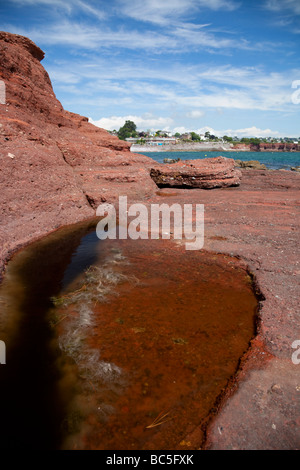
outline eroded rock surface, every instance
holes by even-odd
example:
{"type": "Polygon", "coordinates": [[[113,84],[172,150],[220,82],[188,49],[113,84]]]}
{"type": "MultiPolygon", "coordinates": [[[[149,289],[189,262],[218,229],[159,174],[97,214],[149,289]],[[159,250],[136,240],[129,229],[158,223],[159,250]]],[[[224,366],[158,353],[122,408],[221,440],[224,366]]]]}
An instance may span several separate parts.
{"type": "Polygon", "coordinates": [[[95,215],[95,206],[104,201],[114,201],[119,193],[128,195],[128,199],[144,200],[157,188],[150,177],[148,167],[152,160],[147,157],[130,153],[130,146],[107,132],[90,124],[87,118],[65,111],[55,96],[48,74],[40,63],[44,56],[43,51],[27,38],[0,31],[0,80],[4,81],[6,90],[6,104],[0,104],[0,148],[1,170],[0,174],[1,194],[0,219],[1,224],[0,235],[1,251],[0,260],[1,272],[4,262],[12,251],[28,242],[53,230],[62,225],[76,222],[95,215]]]}
{"type": "Polygon", "coordinates": [[[252,169],[265,170],[267,169],[266,166],[258,161],[254,160],[247,161],[235,160],[235,166],[238,167],[248,169],[252,169]]]}
{"type": "Polygon", "coordinates": [[[234,160],[223,157],[217,157],[198,160],[194,160],[180,161],[172,164],[156,165],[151,169],[151,177],[159,187],[165,187],[198,188],[207,189],[237,186],[240,184],[241,172],[235,168],[234,160]]]}
{"type": "MultiPolygon", "coordinates": [[[[235,392],[222,406],[221,411],[208,428],[207,447],[214,449],[269,449],[299,449],[300,435],[299,402],[299,366],[291,361],[293,341],[299,339],[299,197],[300,173],[286,171],[242,170],[244,184],[234,188],[221,186],[212,193],[198,188],[192,191],[186,189],[166,190],[156,193],[157,188],[150,176],[150,169],[161,170],[162,165],[154,165],[152,159],[130,153],[128,144],[89,124],[87,118],[66,112],[56,98],[47,73],[39,62],[43,57],[42,51],[25,37],[0,32],[0,78],[6,85],[6,104],[0,104],[1,205],[0,210],[0,267],[14,250],[58,227],[94,216],[94,208],[101,201],[114,201],[119,194],[126,194],[132,199],[156,203],[203,203],[205,207],[205,250],[220,252],[243,258],[254,274],[265,298],[261,306],[258,336],[253,342],[236,383],[235,392]]],[[[195,448],[202,443],[196,429],[185,438],[195,448]]],[[[240,179],[239,173],[226,178],[220,174],[220,181],[232,183],[240,179]]],[[[170,245],[170,257],[174,247],[170,245]]]]}
{"type": "MultiPolygon", "coordinates": [[[[228,254],[244,259],[253,275],[265,299],[260,302],[259,320],[257,326],[257,335],[251,343],[251,347],[241,362],[238,376],[234,379],[225,395],[216,405],[213,411],[216,415],[207,428],[206,449],[300,449],[300,364],[293,363],[292,355],[297,350],[292,347],[294,341],[300,339],[299,279],[300,273],[299,249],[300,209],[300,176],[298,172],[270,170],[242,169],[242,184],[235,188],[218,188],[213,191],[180,189],[164,189],[153,202],[165,202],[175,204],[183,201],[187,204],[203,203],[205,210],[205,235],[204,250],[228,254]]],[[[183,440],[191,443],[191,448],[199,448],[201,444],[199,427],[189,433],[183,440]]]]}

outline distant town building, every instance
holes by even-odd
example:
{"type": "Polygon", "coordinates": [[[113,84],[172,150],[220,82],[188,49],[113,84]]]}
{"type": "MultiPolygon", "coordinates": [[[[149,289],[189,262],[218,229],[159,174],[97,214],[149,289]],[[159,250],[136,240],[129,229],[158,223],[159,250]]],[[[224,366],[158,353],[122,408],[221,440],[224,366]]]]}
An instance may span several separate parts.
{"type": "MultiPolygon", "coordinates": [[[[143,139],[147,145],[154,145],[174,144],[179,140],[174,137],[162,137],[156,136],[158,137],[149,137],[143,138],[143,139]]],[[[134,144],[138,141],[142,139],[140,138],[126,138],[126,141],[130,143],[134,144]]]]}

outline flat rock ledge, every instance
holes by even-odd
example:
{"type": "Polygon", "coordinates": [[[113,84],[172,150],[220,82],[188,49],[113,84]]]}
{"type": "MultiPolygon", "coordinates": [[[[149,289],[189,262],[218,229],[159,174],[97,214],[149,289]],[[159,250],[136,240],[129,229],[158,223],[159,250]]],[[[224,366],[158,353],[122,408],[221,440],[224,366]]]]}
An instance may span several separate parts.
{"type": "Polygon", "coordinates": [[[207,189],[220,188],[240,185],[241,173],[235,166],[234,160],[219,156],[221,157],[210,158],[199,160],[193,160],[181,161],[171,164],[158,165],[151,168],[150,175],[158,187],[196,188],[207,189]]]}
{"type": "Polygon", "coordinates": [[[235,160],[235,166],[238,167],[248,169],[267,170],[267,167],[263,164],[256,160],[247,161],[235,160]]]}

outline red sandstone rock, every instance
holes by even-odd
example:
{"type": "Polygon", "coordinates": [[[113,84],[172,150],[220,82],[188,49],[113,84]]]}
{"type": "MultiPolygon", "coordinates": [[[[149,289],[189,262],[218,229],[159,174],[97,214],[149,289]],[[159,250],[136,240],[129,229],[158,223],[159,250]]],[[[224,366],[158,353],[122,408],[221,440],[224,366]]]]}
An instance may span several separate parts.
{"type": "Polygon", "coordinates": [[[254,144],[250,145],[250,150],[253,151],[282,151],[286,152],[295,151],[299,152],[300,150],[300,144],[288,143],[282,142],[284,143],[267,143],[263,142],[261,143],[256,145],[254,144]]]}
{"type": "MultiPolygon", "coordinates": [[[[72,223],[95,215],[95,208],[103,201],[114,202],[119,195],[126,195],[129,200],[146,200],[158,189],[150,176],[150,169],[153,165],[153,160],[145,156],[131,153],[129,144],[90,124],[87,118],[64,110],[61,104],[56,98],[48,74],[40,63],[45,54],[28,38],[0,31],[0,79],[4,81],[6,86],[6,105],[0,105],[1,172],[0,177],[2,192],[0,211],[2,252],[0,259],[0,265],[18,247],[62,225],[72,223]]],[[[213,187],[239,184],[238,170],[233,170],[231,160],[223,158],[221,163],[215,163],[206,168],[207,163],[193,162],[183,172],[190,187],[198,187],[194,182],[201,182],[202,187],[213,187]],[[203,171],[200,179],[199,172],[200,166],[203,171]]]]}
{"type": "MultiPolygon", "coordinates": [[[[156,203],[183,203],[190,204],[203,203],[205,208],[205,235],[204,250],[236,256],[246,262],[265,299],[260,301],[259,319],[257,325],[257,333],[239,366],[239,372],[214,408],[215,418],[208,423],[206,448],[213,449],[299,449],[300,437],[299,398],[299,366],[292,363],[291,356],[296,351],[292,347],[293,340],[299,339],[299,247],[300,209],[299,204],[300,176],[298,172],[269,170],[250,170],[242,169],[242,184],[236,188],[217,188],[213,192],[197,189],[191,191],[187,189],[166,189],[150,201],[156,203]]],[[[192,448],[196,449],[201,446],[199,427],[184,436],[184,440],[192,443],[192,448]]],[[[202,430],[206,423],[201,423],[202,430]]]]}
{"type": "Polygon", "coordinates": [[[48,74],[40,63],[45,54],[28,38],[0,31],[0,80],[4,81],[6,86],[6,104],[0,104],[0,147],[1,169],[0,174],[1,192],[0,219],[1,223],[0,236],[1,249],[0,264],[2,270],[4,260],[18,247],[62,225],[73,223],[95,215],[95,207],[103,201],[114,201],[119,193],[131,199],[142,200],[152,194],[156,187],[149,174],[148,166],[153,161],[147,157],[131,153],[129,144],[90,124],[87,118],[64,110],[61,104],[56,98],[48,74]]]}
{"type": "MultiPolygon", "coordinates": [[[[125,186],[136,199],[145,199],[152,192],[153,196],[148,202],[204,203],[205,207],[205,250],[220,252],[242,257],[254,274],[265,298],[261,305],[258,337],[252,343],[245,360],[232,396],[224,403],[219,414],[209,425],[207,447],[217,449],[299,449],[300,436],[299,415],[299,365],[294,365],[291,360],[293,340],[298,339],[299,323],[299,196],[300,175],[296,172],[253,170],[242,170],[243,184],[237,188],[219,188],[213,193],[198,189],[191,191],[183,189],[160,192],[163,196],[155,195],[155,186],[148,173],[153,161],[142,156],[130,154],[128,145],[112,137],[108,133],[89,124],[86,118],[65,112],[55,97],[48,76],[39,62],[44,54],[28,39],[6,33],[0,33],[0,79],[5,81],[7,88],[7,105],[0,105],[1,206],[0,211],[1,228],[0,237],[1,249],[0,266],[13,250],[59,226],[72,223],[95,215],[88,199],[104,197],[111,201],[125,186]]],[[[185,440],[200,445],[195,428],[185,440]]],[[[176,245],[170,243],[170,257],[176,245]]]]}
{"type": "Polygon", "coordinates": [[[267,169],[265,165],[260,163],[260,162],[255,160],[247,161],[235,160],[235,166],[238,167],[248,169],[258,169],[265,170],[267,169]]]}
{"type": "Polygon", "coordinates": [[[237,186],[240,184],[241,172],[235,168],[234,160],[223,157],[218,157],[199,160],[180,161],[170,165],[157,165],[151,169],[151,177],[159,187],[174,187],[211,189],[221,187],[237,186]]]}
{"type": "Polygon", "coordinates": [[[295,152],[293,151],[300,152],[300,144],[288,143],[284,142],[280,143],[270,143],[262,142],[258,144],[251,144],[239,143],[231,144],[231,151],[254,151],[261,152],[265,151],[280,152],[280,151],[287,152],[295,152]]]}

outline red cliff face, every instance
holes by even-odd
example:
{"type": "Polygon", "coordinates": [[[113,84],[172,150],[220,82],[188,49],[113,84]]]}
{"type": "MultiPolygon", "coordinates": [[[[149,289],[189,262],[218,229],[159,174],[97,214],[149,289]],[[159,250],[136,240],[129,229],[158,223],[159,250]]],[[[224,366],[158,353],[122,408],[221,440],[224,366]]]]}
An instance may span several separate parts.
{"type": "Polygon", "coordinates": [[[157,189],[149,174],[148,166],[152,159],[130,153],[130,146],[107,132],[90,124],[87,118],[65,111],[55,96],[48,74],[40,63],[44,56],[43,51],[27,38],[17,35],[0,32],[0,80],[4,81],[6,90],[6,104],[0,104],[0,146],[1,169],[0,173],[1,193],[0,218],[1,222],[0,239],[2,250],[0,257],[0,266],[14,249],[62,225],[76,222],[95,215],[95,207],[102,201],[113,201],[119,193],[127,195],[129,199],[145,199],[157,189]]]}
{"type": "Polygon", "coordinates": [[[269,143],[261,142],[263,143],[255,144],[234,144],[233,149],[233,150],[252,151],[258,151],[276,152],[281,151],[286,152],[295,151],[299,152],[300,150],[300,144],[288,143],[282,142],[284,143],[269,143]]]}
{"type": "Polygon", "coordinates": [[[250,151],[250,145],[249,145],[242,143],[237,143],[239,144],[235,144],[231,147],[233,147],[233,150],[239,150],[246,151],[250,151]]]}
{"type": "Polygon", "coordinates": [[[250,145],[250,150],[253,151],[282,151],[286,152],[295,151],[300,151],[300,146],[299,144],[285,143],[265,143],[263,142],[257,145],[250,145]]]}

